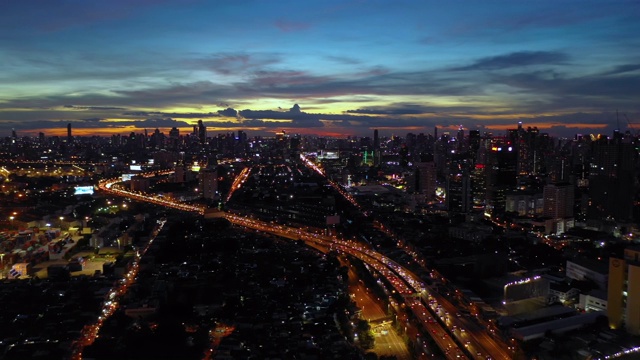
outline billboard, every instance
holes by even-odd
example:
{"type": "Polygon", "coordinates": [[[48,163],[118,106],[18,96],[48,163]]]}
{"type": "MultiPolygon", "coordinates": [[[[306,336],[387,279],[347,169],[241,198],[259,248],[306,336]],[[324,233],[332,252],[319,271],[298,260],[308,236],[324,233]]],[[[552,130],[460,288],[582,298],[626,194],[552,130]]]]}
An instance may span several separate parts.
{"type": "Polygon", "coordinates": [[[130,165],[130,170],[133,171],[142,171],[141,165],[130,165]]]}
{"type": "Polygon", "coordinates": [[[511,302],[530,299],[547,296],[549,292],[549,284],[547,280],[538,276],[523,279],[509,283],[504,286],[504,297],[503,304],[511,302]]]}
{"type": "Polygon", "coordinates": [[[123,182],[126,181],[130,181],[133,176],[135,176],[135,174],[122,174],[121,178],[123,182]]]}
{"type": "Polygon", "coordinates": [[[94,187],[92,186],[75,186],[75,190],[74,195],[78,196],[81,195],[92,195],[94,192],[94,187]]]}

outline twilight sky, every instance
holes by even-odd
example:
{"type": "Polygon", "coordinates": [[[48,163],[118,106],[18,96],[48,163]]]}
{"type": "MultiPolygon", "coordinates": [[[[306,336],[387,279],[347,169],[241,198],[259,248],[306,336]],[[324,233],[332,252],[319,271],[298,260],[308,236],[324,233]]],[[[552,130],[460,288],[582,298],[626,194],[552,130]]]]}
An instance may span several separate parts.
{"type": "Polygon", "coordinates": [[[65,0],[0,0],[0,136],[8,136],[14,127],[18,135],[65,134],[67,122],[72,124],[74,135],[125,133],[177,127],[186,133],[201,118],[211,134],[243,130],[251,135],[268,135],[285,128],[289,133],[370,136],[376,127],[383,135],[430,132],[435,127],[489,130],[499,135],[519,122],[556,136],[571,136],[576,133],[611,133],[614,128],[640,130],[640,0],[453,0],[305,1],[263,0],[111,0],[107,1],[65,0]]]}

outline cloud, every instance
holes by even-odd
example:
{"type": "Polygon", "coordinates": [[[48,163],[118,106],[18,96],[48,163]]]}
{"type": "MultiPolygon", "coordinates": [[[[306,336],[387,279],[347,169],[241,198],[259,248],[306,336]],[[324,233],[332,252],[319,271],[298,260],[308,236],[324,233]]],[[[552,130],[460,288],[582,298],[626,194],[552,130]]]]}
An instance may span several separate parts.
{"type": "Polygon", "coordinates": [[[549,65],[566,64],[569,59],[569,56],[561,52],[549,51],[523,51],[521,52],[516,52],[504,55],[483,58],[470,65],[461,67],[454,68],[455,71],[480,70],[497,70],[535,65],[549,65]]]}
{"type": "Polygon", "coordinates": [[[275,27],[281,31],[284,32],[290,32],[306,30],[310,28],[312,26],[308,23],[300,22],[284,20],[277,20],[275,23],[275,27]]]}
{"type": "Polygon", "coordinates": [[[295,127],[322,127],[323,125],[320,121],[322,116],[318,114],[311,114],[303,112],[297,103],[288,111],[258,110],[251,110],[249,109],[240,111],[239,113],[243,118],[250,119],[259,119],[282,120],[291,120],[291,125],[295,127]]]}
{"type": "Polygon", "coordinates": [[[401,104],[395,105],[394,104],[387,106],[382,106],[370,107],[365,109],[347,110],[347,113],[379,115],[409,115],[418,114],[431,113],[435,112],[435,109],[430,107],[426,107],[422,105],[412,104],[401,104]]]}
{"type": "Polygon", "coordinates": [[[160,128],[183,127],[188,127],[192,125],[184,121],[180,121],[169,118],[149,118],[149,119],[133,121],[126,125],[132,125],[138,128],[160,128]]]}
{"type": "Polygon", "coordinates": [[[218,114],[222,115],[220,116],[233,117],[237,117],[238,115],[238,111],[232,108],[227,108],[223,110],[218,110],[218,114]]]}
{"type": "Polygon", "coordinates": [[[63,105],[63,108],[78,110],[126,110],[126,108],[119,107],[99,106],[85,106],[67,105],[63,105]]]}
{"type": "Polygon", "coordinates": [[[161,112],[156,112],[134,111],[129,111],[121,114],[125,116],[142,117],[152,117],[150,116],[156,117],[183,118],[206,118],[219,117],[219,114],[210,112],[208,113],[179,113],[173,112],[174,113],[161,112]]]}
{"type": "Polygon", "coordinates": [[[342,56],[336,56],[332,55],[330,56],[326,56],[325,58],[340,64],[349,65],[358,65],[362,63],[362,61],[358,59],[350,57],[342,56]]]}
{"type": "Polygon", "coordinates": [[[604,73],[603,75],[613,75],[625,73],[629,72],[633,72],[639,70],[640,70],[640,64],[627,64],[623,65],[620,65],[609,71],[604,73]]]}
{"type": "Polygon", "coordinates": [[[247,72],[256,71],[268,66],[280,63],[281,60],[279,55],[272,53],[225,53],[221,54],[217,54],[187,62],[202,68],[224,75],[242,75],[247,72]]]}
{"type": "Polygon", "coordinates": [[[90,122],[100,122],[108,119],[102,118],[97,118],[93,117],[95,118],[86,118],[80,119],[81,121],[90,122]]]}

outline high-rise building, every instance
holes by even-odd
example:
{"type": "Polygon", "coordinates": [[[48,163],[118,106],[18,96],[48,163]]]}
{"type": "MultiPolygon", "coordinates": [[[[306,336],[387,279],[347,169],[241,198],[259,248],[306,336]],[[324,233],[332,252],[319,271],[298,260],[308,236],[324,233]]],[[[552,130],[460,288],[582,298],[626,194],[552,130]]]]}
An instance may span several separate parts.
{"type": "Polygon", "coordinates": [[[197,133],[200,144],[204,144],[206,141],[206,127],[203,122],[202,120],[198,120],[198,124],[197,127],[198,133],[197,133]]]}
{"type": "Polygon", "coordinates": [[[619,140],[609,140],[605,138],[593,142],[593,158],[591,162],[591,170],[589,176],[589,194],[591,198],[591,205],[589,211],[589,215],[594,218],[599,218],[611,216],[617,220],[623,221],[633,219],[633,196],[629,196],[635,192],[634,186],[635,166],[637,154],[633,143],[626,143],[619,140]]]}
{"type": "Polygon", "coordinates": [[[446,199],[447,209],[454,212],[465,213],[469,212],[473,206],[471,185],[470,166],[469,160],[464,155],[458,155],[451,160],[446,186],[446,199]]]}
{"type": "Polygon", "coordinates": [[[72,127],[71,123],[68,123],[67,126],[67,141],[70,142],[72,141],[72,127]]]}
{"type": "Polygon", "coordinates": [[[217,170],[213,168],[204,168],[199,173],[199,187],[202,194],[203,198],[210,200],[215,200],[218,196],[218,177],[217,170]]]}
{"type": "Polygon", "coordinates": [[[464,129],[462,125],[460,125],[458,129],[458,132],[456,137],[457,147],[457,151],[459,152],[463,150],[464,146],[464,129]]]}
{"type": "Polygon", "coordinates": [[[417,162],[415,164],[415,174],[416,184],[415,189],[416,191],[425,195],[426,202],[431,201],[435,198],[436,184],[436,169],[435,164],[432,159],[431,161],[417,162]]]}
{"type": "Polygon", "coordinates": [[[374,129],[373,142],[373,146],[374,150],[378,150],[380,148],[380,144],[379,135],[378,129],[374,129]]]}
{"type": "Polygon", "coordinates": [[[502,143],[497,142],[492,145],[490,152],[487,152],[487,165],[488,165],[486,181],[487,191],[487,202],[489,213],[498,213],[504,211],[506,206],[506,193],[515,189],[517,184],[517,153],[513,147],[502,143]]]}
{"type": "Polygon", "coordinates": [[[619,328],[623,326],[631,335],[640,335],[640,248],[637,247],[625,249],[623,258],[610,258],[609,265],[609,270],[607,312],[609,323],[611,328],[619,328]]]}
{"type": "Polygon", "coordinates": [[[379,136],[378,129],[374,129],[373,144],[373,162],[374,166],[376,166],[380,165],[381,161],[381,157],[380,142],[379,136]]]}
{"type": "Polygon", "coordinates": [[[543,216],[555,219],[563,219],[573,217],[574,193],[573,185],[569,183],[557,183],[546,185],[543,189],[544,209],[543,216]]]}
{"type": "Polygon", "coordinates": [[[486,204],[486,166],[483,164],[475,164],[473,168],[470,173],[471,185],[472,202],[472,206],[477,209],[483,209],[486,204]]]}
{"type": "Polygon", "coordinates": [[[169,132],[169,147],[173,150],[177,150],[178,148],[180,136],[179,129],[175,127],[173,127],[169,132]]]}

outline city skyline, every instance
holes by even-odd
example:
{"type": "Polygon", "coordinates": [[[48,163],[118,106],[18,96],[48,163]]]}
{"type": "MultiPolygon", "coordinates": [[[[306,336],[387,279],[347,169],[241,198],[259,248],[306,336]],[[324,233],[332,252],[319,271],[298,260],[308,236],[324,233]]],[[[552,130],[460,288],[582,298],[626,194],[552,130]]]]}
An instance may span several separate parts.
{"type": "Polygon", "coordinates": [[[74,135],[104,135],[176,127],[186,131],[202,119],[210,133],[242,130],[267,135],[283,129],[293,133],[341,136],[370,136],[376,128],[382,135],[431,132],[435,126],[449,132],[460,127],[500,133],[520,122],[556,136],[571,136],[576,133],[611,133],[614,129],[640,131],[640,47],[638,18],[640,9],[635,1],[541,1],[533,3],[499,1],[442,3],[410,1],[236,2],[192,1],[125,1],[76,3],[69,1],[3,2],[0,6],[0,64],[0,133],[65,135],[70,122],[74,135]]]}

